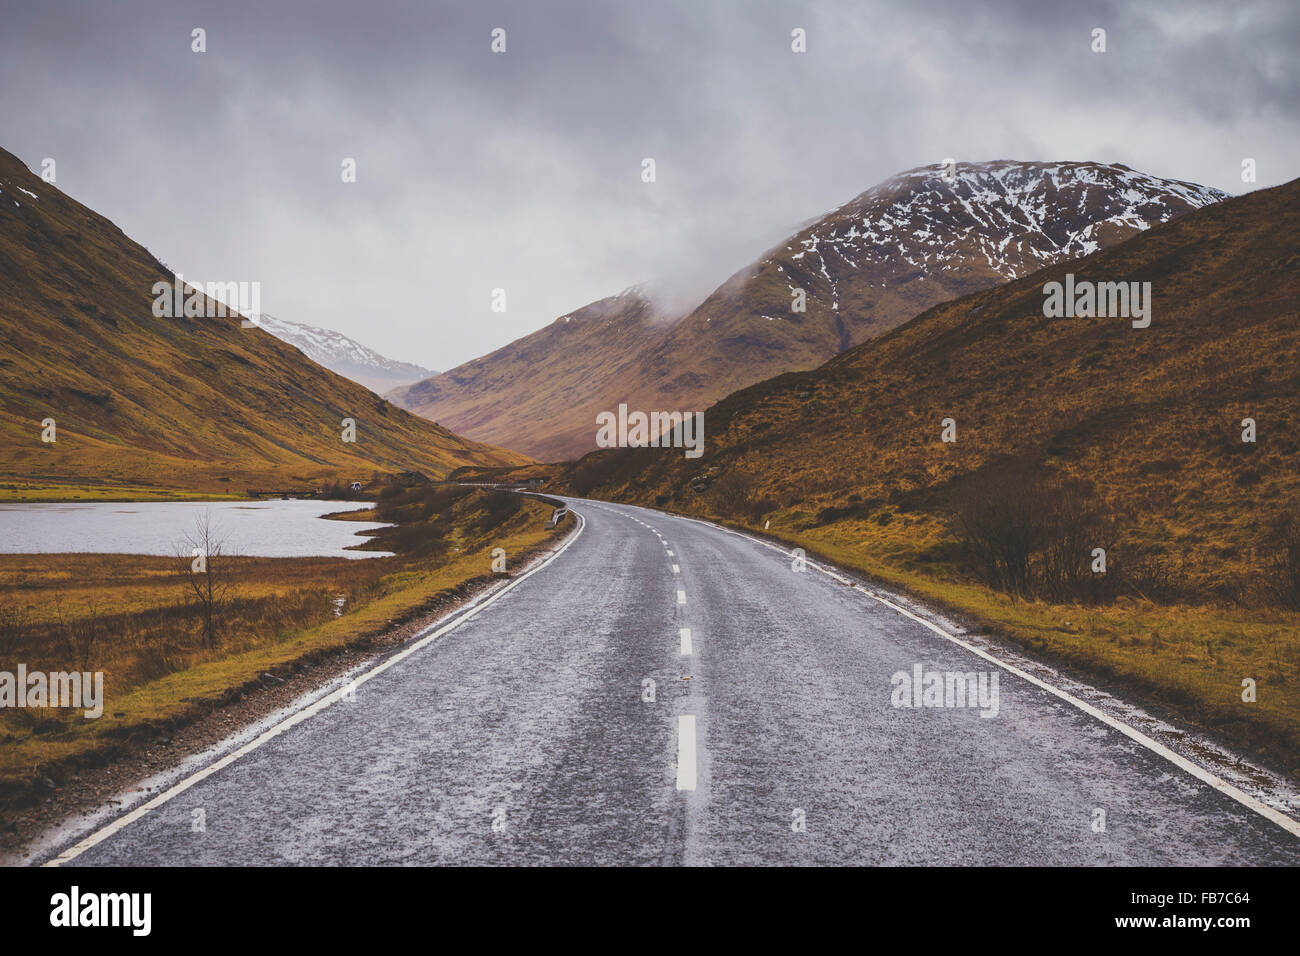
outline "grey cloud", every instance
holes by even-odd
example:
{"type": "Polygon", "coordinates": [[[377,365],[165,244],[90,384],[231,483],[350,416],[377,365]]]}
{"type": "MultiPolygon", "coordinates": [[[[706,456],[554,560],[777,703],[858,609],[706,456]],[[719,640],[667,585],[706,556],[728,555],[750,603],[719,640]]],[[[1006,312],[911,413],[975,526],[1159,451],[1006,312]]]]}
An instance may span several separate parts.
{"type": "Polygon", "coordinates": [[[0,144],[36,166],[45,155],[58,159],[60,188],[107,215],[188,277],[261,280],[266,311],[339,330],[391,355],[444,369],[490,350],[588,301],[660,277],[701,295],[794,227],[903,169],[943,159],[1098,159],[1241,192],[1240,160],[1255,157],[1263,186],[1296,176],[1299,12],[1288,2],[1125,4],[1028,2],[794,3],[767,0],[654,3],[128,3],[6,4],[0,41],[0,144]],[[197,25],[208,30],[208,54],[191,54],[188,33],[197,25]],[[493,287],[507,288],[510,311],[498,316],[487,307],[493,287]],[[808,54],[791,54],[789,33],[797,25],[808,30],[808,54]],[[508,29],[508,54],[488,52],[490,29],[508,29]],[[658,183],[640,183],[640,161],[649,155],[658,163],[658,183]],[[359,183],[340,183],[341,159],[358,159],[359,183]],[[1107,29],[1109,53],[1089,52],[1090,30],[1107,29]]]}

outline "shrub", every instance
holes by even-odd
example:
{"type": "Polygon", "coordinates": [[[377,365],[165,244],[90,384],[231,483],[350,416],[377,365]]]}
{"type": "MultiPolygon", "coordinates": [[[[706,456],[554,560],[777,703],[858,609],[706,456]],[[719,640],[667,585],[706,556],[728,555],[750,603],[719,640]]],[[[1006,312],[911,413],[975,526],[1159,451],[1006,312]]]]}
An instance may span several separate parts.
{"type": "Polygon", "coordinates": [[[759,495],[757,482],[750,474],[732,465],[709,486],[709,494],[715,508],[724,516],[756,522],[762,515],[776,509],[775,503],[769,498],[759,495]]]}
{"type": "Polygon", "coordinates": [[[1300,610],[1300,521],[1290,516],[1273,526],[1265,545],[1267,560],[1265,575],[1265,590],[1272,603],[1289,610],[1300,610]]]}
{"type": "Polygon", "coordinates": [[[1109,566],[1106,576],[1092,572],[1093,550],[1104,548],[1110,560],[1116,534],[1115,525],[1086,482],[1045,474],[1024,460],[1012,459],[993,463],[955,485],[950,497],[950,528],[964,546],[969,561],[978,576],[990,586],[1018,596],[1095,602],[1108,599],[1114,595],[1116,580],[1109,566]]]}
{"type": "Polygon", "coordinates": [[[0,666],[8,666],[11,662],[11,658],[21,642],[30,623],[31,615],[28,609],[17,604],[0,604],[0,666]]]}

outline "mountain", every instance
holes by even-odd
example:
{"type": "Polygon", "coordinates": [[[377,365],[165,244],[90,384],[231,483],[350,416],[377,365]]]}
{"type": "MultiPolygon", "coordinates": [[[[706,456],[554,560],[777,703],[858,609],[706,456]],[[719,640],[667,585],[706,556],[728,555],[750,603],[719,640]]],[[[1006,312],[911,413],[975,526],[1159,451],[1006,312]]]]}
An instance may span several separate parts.
{"type": "MultiPolygon", "coordinates": [[[[156,283],[172,284],[173,273],[113,224],[31,173],[17,157],[0,149],[0,409],[0,439],[6,450],[0,466],[0,493],[13,497],[43,488],[213,491],[297,487],[327,479],[367,478],[373,473],[416,469],[437,476],[463,465],[522,462],[524,457],[474,442],[397,408],[366,389],[304,359],[301,352],[257,327],[243,328],[239,317],[173,318],[155,316],[156,283]],[[356,422],[356,442],[343,442],[343,418],[356,422]],[[41,441],[44,419],[55,420],[54,442],[41,441]]],[[[211,306],[215,302],[194,295],[195,305],[211,306]]]]}
{"type": "Polygon", "coordinates": [[[391,395],[397,403],[473,437],[516,448],[538,458],[574,457],[594,448],[595,415],[623,403],[643,411],[699,410],[737,389],[785,371],[814,368],[836,354],[891,329],[936,304],[1114,244],[1138,232],[1225,198],[1221,191],[1143,174],[1117,164],[998,162],[959,164],[947,176],[941,167],[918,167],[877,186],[815,221],[726,282],[686,316],[660,324],[645,320],[651,305],[637,296],[603,300],[492,354],[391,395]],[[805,312],[792,311],[795,289],[805,290],[805,312]],[[568,327],[594,309],[594,322],[578,331],[568,327]],[[511,373],[527,355],[531,372],[524,378],[511,373]],[[618,337],[606,338],[606,322],[618,337]]]}
{"type": "Polygon", "coordinates": [[[299,349],[314,362],[379,394],[424,380],[438,373],[418,365],[390,359],[338,332],[301,323],[284,320],[264,313],[249,317],[264,330],[299,349]]]}
{"type": "Polygon", "coordinates": [[[447,426],[506,447],[534,449],[533,456],[559,458],[582,446],[572,433],[585,433],[592,399],[620,392],[623,383],[636,378],[642,357],[661,340],[671,318],[660,315],[641,289],[635,287],[562,316],[549,325],[490,354],[387,395],[394,403],[430,418],[457,424],[447,426]]]}
{"type": "Polygon", "coordinates": [[[1076,482],[1093,506],[1113,518],[1114,561],[1145,564],[1152,584],[1179,600],[1249,602],[1263,577],[1287,564],[1300,574],[1300,536],[1289,550],[1276,539],[1300,497],[1300,202],[1300,180],[1211,205],[1104,250],[932,308],[909,322],[806,372],[783,374],[732,394],[707,410],[705,453],[692,461],[676,449],[631,449],[592,453],[570,470],[566,482],[576,491],[778,526],[912,569],[954,559],[948,520],[967,492],[981,482],[1005,503],[1055,482],[1076,482]],[[1066,282],[1151,282],[1151,322],[1139,329],[1127,318],[1049,318],[1044,315],[1045,287],[1066,282]],[[943,420],[955,421],[956,442],[940,441],[943,420]],[[1246,418],[1255,421],[1256,442],[1242,441],[1246,418]]]}

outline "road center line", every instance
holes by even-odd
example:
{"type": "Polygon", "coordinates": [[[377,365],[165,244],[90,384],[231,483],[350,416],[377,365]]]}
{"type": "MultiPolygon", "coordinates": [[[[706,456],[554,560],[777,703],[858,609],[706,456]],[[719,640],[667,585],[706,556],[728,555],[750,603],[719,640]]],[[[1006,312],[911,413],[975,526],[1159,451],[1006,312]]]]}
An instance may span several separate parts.
{"type": "Polygon", "coordinates": [[[692,632],[690,628],[680,628],[680,655],[687,656],[693,654],[693,645],[692,632]]]}
{"type": "Polygon", "coordinates": [[[692,791],[696,789],[697,776],[696,757],[696,719],[694,715],[678,715],[678,751],[676,789],[680,791],[687,790],[692,791]]]}
{"type": "Polygon", "coordinates": [[[686,592],[683,590],[677,590],[677,603],[680,605],[684,605],[686,602],[686,592]]]}

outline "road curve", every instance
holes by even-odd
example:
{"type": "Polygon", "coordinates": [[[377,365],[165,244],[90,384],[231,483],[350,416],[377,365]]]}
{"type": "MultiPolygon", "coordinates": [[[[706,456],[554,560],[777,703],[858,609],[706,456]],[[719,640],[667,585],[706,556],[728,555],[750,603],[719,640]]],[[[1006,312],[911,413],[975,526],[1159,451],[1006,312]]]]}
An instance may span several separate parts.
{"type": "Polygon", "coordinates": [[[597,864],[1249,864],[1300,864],[1300,839],[1093,717],[1013,673],[999,672],[997,715],[982,717],[980,707],[899,707],[892,677],[900,672],[988,673],[999,669],[919,623],[822,573],[798,572],[779,550],[708,525],[639,508],[573,499],[586,524],[564,553],[456,627],[360,686],[354,697],[324,708],[75,855],[78,865],[597,864]]]}

